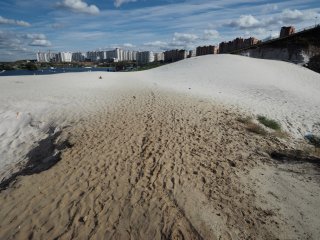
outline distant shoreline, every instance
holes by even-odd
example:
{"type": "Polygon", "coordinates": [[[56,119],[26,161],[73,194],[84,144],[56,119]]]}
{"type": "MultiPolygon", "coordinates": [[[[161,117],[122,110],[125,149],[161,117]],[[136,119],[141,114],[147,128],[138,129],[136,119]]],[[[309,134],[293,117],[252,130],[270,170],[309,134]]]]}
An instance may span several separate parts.
{"type": "Polygon", "coordinates": [[[4,70],[0,72],[0,77],[3,76],[13,76],[32,75],[47,75],[63,73],[67,73],[86,72],[102,71],[109,72],[114,72],[116,68],[110,67],[94,67],[88,68],[81,67],[77,68],[59,68],[49,69],[29,70],[21,70],[23,69],[15,70],[4,70]]]}

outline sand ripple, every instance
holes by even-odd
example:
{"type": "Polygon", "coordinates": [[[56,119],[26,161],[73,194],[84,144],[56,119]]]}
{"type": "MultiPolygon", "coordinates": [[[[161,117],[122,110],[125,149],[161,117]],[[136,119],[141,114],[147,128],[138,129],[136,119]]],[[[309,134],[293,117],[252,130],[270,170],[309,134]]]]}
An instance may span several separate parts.
{"type": "Polygon", "coordinates": [[[257,153],[263,148],[276,145],[271,141],[247,132],[236,119],[238,115],[222,107],[204,100],[188,98],[180,95],[173,96],[168,93],[152,92],[151,90],[128,95],[118,104],[116,109],[106,108],[75,124],[64,132],[74,146],[64,151],[60,162],[49,170],[35,175],[22,177],[10,188],[1,192],[0,229],[1,239],[105,239],[241,239],[274,238],[271,228],[277,228],[277,222],[270,217],[270,213],[254,205],[254,191],[241,182],[239,176],[243,176],[264,157],[257,153]]]}

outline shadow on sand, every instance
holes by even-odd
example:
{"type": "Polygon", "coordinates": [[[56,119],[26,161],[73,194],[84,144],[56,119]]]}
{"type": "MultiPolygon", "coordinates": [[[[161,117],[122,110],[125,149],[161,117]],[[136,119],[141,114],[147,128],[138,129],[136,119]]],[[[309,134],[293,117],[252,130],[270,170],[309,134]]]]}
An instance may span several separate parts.
{"type": "Polygon", "coordinates": [[[49,136],[43,140],[39,141],[38,146],[31,150],[26,156],[28,160],[25,167],[17,172],[13,174],[7,179],[6,179],[0,183],[0,191],[8,188],[12,182],[14,182],[18,176],[23,176],[35,174],[45,171],[49,169],[57,163],[61,158],[61,150],[72,147],[72,145],[66,140],[57,143],[57,140],[61,133],[61,131],[55,132],[54,129],[49,129],[49,136]]]}
{"type": "Polygon", "coordinates": [[[312,156],[300,150],[290,150],[288,151],[283,151],[279,152],[275,151],[270,154],[271,157],[276,160],[280,162],[287,163],[310,163],[320,167],[320,158],[315,156],[312,156]]]}

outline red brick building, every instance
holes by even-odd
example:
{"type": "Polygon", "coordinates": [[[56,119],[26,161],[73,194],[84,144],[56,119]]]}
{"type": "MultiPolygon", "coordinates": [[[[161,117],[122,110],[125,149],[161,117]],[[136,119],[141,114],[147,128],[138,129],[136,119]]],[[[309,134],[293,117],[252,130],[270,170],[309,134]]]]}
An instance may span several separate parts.
{"type": "Polygon", "coordinates": [[[211,54],[217,54],[218,52],[218,48],[215,46],[209,45],[211,46],[201,46],[197,47],[196,52],[196,56],[206,55],[211,54]]]}
{"type": "Polygon", "coordinates": [[[239,38],[237,38],[231,41],[227,42],[221,42],[219,45],[219,53],[227,53],[244,48],[249,47],[256,44],[260,43],[261,41],[255,38],[251,37],[247,39],[239,38]]]}
{"type": "Polygon", "coordinates": [[[280,34],[280,38],[285,37],[286,37],[295,33],[295,28],[293,26],[289,26],[287,27],[285,26],[281,28],[280,34]]]}
{"type": "Polygon", "coordinates": [[[175,49],[177,50],[171,50],[164,52],[164,61],[167,62],[173,62],[185,59],[187,58],[187,51],[185,50],[181,50],[175,49]]]}

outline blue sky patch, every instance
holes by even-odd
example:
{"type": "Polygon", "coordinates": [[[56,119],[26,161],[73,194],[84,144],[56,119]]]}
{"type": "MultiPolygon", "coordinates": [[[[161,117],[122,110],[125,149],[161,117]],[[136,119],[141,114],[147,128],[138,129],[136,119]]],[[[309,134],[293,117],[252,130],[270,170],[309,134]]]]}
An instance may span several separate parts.
{"type": "Polygon", "coordinates": [[[320,22],[320,4],[318,0],[267,1],[263,0],[164,0],[49,0],[1,0],[0,5],[0,61],[11,61],[19,59],[34,59],[36,51],[89,51],[122,47],[128,49],[161,51],[174,48],[194,49],[196,46],[208,44],[217,44],[222,41],[230,40],[236,37],[248,37],[253,36],[261,39],[278,36],[281,26],[293,25],[298,29],[310,26],[320,22]]]}

